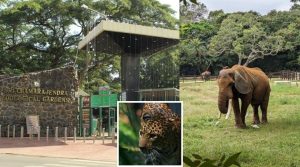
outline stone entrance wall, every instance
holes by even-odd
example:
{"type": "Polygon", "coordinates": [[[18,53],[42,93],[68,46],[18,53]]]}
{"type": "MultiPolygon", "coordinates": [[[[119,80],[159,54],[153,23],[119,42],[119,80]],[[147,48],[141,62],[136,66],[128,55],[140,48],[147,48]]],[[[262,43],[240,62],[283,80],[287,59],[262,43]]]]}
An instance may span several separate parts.
{"type": "Polygon", "coordinates": [[[20,129],[22,125],[25,129],[25,135],[26,133],[26,115],[38,115],[41,128],[41,136],[45,136],[47,125],[50,129],[50,136],[54,136],[54,130],[56,126],[60,127],[60,134],[64,133],[62,127],[72,127],[77,126],[78,102],[77,98],[75,96],[75,92],[78,91],[78,81],[76,72],[73,67],[66,67],[64,68],[59,68],[40,72],[24,74],[25,75],[10,77],[0,76],[0,123],[2,127],[1,132],[2,136],[7,136],[7,126],[10,125],[11,129],[10,133],[12,136],[12,128],[14,124],[16,128],[16,136],[20,136],[20,129]]]}

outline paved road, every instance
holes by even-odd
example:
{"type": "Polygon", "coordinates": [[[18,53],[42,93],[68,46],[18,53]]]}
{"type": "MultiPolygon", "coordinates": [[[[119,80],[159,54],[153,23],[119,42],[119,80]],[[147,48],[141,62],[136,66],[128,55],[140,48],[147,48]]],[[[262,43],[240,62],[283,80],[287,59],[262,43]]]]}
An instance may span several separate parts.
{"type": "Polygon", "coordinates": [[[66,158],[51,158],[47,157],[27,156],[18,155],[4,154],[0,154],[0,166],[7,167],[116,167],[116,163],[112,162],[91,161],[89,160],[70,159],[66,158]]]}

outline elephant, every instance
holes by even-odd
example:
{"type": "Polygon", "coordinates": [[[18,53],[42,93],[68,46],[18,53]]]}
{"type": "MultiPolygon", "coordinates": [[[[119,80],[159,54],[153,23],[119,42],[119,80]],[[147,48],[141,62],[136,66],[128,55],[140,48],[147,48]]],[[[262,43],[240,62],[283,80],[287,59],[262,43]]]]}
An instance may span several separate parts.
{"type": "Polygon", "coordinates": [[[217,80],[219,89],[218,102],[218,108],[221,113],[226,114],[228,109],[229,103],[229,99],[232,99],[232,105],[235,117],[235,126],[238,128],[246,128],[245,118],[248,106],[251,104],[253,108],[254,113],[253,120],[253,124],[267,123],[267,111],[271,89],[267,75],[259,68],[249,68],[244,66],[238,65],[234,65],[232,68],[222,69],[219,73],[218,79],[217,80]],[[262,121],[260,122],[258,111],[259,106],[262,111],[262,121]],[[240,108],[239,99],[241,99],[241,110],[240,108]]]}
{"type": "Polygon", "coordinates": [[[205,81],[209,80],[210,76],[211,76],[211,72],[206,70],[207,71],[205,71],[202,73],[201,74],[203,80],[205,81]]]}

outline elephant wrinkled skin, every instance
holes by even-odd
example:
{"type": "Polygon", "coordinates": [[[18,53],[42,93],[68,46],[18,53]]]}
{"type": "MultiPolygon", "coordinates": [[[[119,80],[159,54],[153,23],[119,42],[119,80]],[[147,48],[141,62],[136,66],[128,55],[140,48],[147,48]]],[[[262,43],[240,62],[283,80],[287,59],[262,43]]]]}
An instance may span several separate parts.
{"type": "Polygon", "coordinates": [[[254,113],[253,120],[253,124],[259,124],[260,122],[258,111],[258,107],[260,107],[262,111],[262,123],[267,123],[267,109],[269,100],[270,92],[271,91],[268,78],[262,70],[258,68],[249,68],[244,66],[236,65],[231,68],[220,70],[218,78],[219,93],[218,100],[218,106],[221,113],[226,114],[228,109],[229,99],[232,99],[232,103],[233,109],[235,115],[235,119],[236,127],[241,128],[246,128],[245,118],[248,106],[251,104],[253,108],[254,113]],[[240,109],[239,99],[241,99],[241,107],[240,109]]]}

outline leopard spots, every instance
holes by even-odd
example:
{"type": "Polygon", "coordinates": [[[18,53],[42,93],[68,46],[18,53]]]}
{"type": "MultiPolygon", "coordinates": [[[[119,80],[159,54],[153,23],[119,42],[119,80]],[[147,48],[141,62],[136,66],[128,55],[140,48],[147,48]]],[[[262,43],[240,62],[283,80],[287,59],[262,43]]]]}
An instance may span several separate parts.
{"type": "Polygon", "coordinates": [[[181,146],[181,122],[180,118],[176,113],[171,110],[167,104],[163,103],[146,103],[143,107],[141,117],[141,125],[139,142],[139,146],[146,157],[146,164],[162,164],[169,165],[180,164],[181,146]]]}

